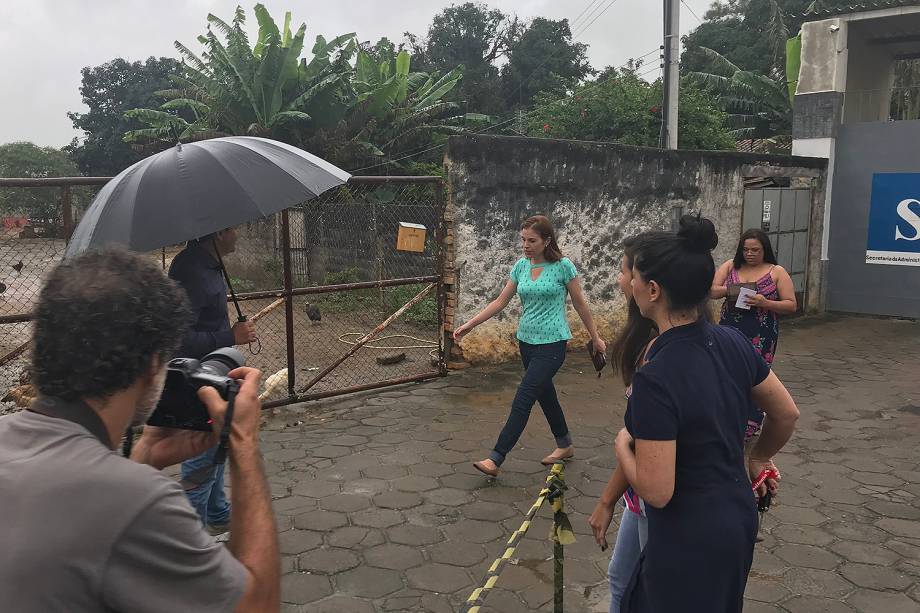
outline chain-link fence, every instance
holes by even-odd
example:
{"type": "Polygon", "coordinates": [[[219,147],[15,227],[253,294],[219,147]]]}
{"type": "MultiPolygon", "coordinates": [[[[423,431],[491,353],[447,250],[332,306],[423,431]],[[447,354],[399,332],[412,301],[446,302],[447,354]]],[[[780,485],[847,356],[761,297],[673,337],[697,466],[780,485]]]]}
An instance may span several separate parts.
{"type": "MultiPolygon", "coordinates": [[[[278,372],[280,383],[268,391],[268,407],[439,376],[445,373],[442,326],[445,299],[442,280],[442,248],[444,232],[442,184],[438,177],[355,177],[348,184],[302,206],[238,227],[237,251],[224,259],[243,314],[254,322],[260,340],[245,351],[249,364],[263,370],[267,379],[278,372]],[[381,330],[374,340],[355,349],[356,344],[430,285],[428,293],[381,330]],[[401,230],[415,244],[397,244],[401,230]]],[[[6,399],[0,410],[12,410],[27,365],[31,310],[46,273],[60,260],[79,211],[71,207],[70,220],[52,236],[41,236],[39,230],[5,229],[0,241],[1,290],[0,295],[0,392],[6,399]]],[[[167,268],[182,245],[151,254],[167,268]]],[[[238,318],[234,306],[229,305],[231,322],[238,318]]]]}

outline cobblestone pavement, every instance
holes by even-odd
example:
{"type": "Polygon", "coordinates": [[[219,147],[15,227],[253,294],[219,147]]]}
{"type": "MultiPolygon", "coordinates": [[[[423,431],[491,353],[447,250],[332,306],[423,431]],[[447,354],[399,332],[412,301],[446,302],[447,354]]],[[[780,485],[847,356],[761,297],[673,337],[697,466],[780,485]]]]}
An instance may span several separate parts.
{"type": "MultiPolygon", "coordinates": [[[[262,435],[275,501],[282,554],[284,610],[314,612],[455,611],[475,587],[536,496],[547,470],[538,461],[552,447],[552,438],[538,408],[497,482],[478,475],[469,462],[485,456],[504,420],[519,376],[519,367],[511,364],[496,368],[468,370],[434,382],[289,409],[273,417],[262,435]]],[[[859,318],[833,318],[784,324],[775,369],[790,389],[803,412],[796,436],[777,461],[784,474],[781,496],[766,519],[747,590],[748,613],[920,612],[920,404],[920,327],[917,323],[859,318]]],[[[608,557],[594,545],[586,520],[613,467],[612,439],[623,422],[623,387],[608,374],[597,380],[580,352],[573,353],[556,381],[575,439],[577,457],[566,467],[567,507],[579,541],[566,548],[566,611],[607,611],[609,599],[605,575],[608,557]]],[[[482,609],[506,613],[552,609],[552,547],[548,540],[550,511],[544,508],[482,609]]]]}

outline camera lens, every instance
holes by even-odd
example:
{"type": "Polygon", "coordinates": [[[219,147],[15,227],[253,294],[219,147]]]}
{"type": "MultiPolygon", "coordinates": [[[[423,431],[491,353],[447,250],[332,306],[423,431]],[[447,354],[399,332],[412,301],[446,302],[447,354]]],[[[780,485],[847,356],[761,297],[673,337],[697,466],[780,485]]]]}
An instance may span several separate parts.
{"type": "Polygon", "coordinates": [[[229,372],[238,368],[246,365],[246,357],[238,350],[231,347],[221,348],[207,355],[201,359],[200,364],[201,369],[211,374],[223,377],[227,376],[229,372]]]}

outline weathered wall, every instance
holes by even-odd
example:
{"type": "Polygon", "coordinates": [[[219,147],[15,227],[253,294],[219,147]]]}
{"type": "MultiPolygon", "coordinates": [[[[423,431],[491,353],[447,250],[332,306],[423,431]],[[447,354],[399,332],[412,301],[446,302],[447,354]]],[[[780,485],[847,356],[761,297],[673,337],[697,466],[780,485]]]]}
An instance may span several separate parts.
{"type": "MultiPolygon", "coordinates": [[[[623,238],[648,229],[670,229],[679,211],[700,211],[715,222],[721,239],[714,255],[718,263],[732,256],[741,227],[745,175],[823,175],[825,160],[719,152],[666,151],[609,144],[483,136],[451,138],[445,159],[448,181],[448,215],[453,221],[450,281],[456,281],[448,312],[448,325],[461,324],[496,297],[520,253],[518,233],[521,221],[531,214],[544,213],[554,219],[562,249],[579,269],[589,302],[604,336],[610,338],[623,318],[623,299],[615,285],[623,238]]],[[[514,332],[520,309],[517,299],[501,316],[477,329],[462,343],[463,356],[470,361],[499,361],[512,357],[516,352],[514,332]]],[[[574,349],[588,340],[573,309],[569,314],[575,336],[574,349]]]]}

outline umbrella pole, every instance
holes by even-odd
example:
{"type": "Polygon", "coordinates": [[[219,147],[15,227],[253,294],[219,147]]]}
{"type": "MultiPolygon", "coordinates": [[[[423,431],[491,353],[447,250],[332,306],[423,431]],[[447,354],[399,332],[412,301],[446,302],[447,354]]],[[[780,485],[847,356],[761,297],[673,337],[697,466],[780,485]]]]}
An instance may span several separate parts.
{"type": "Polygon", "coordinates": [[[224,277],[234,305],[238,315],[238,322],[244,322],[248,319],[242,312],[240,307],[230,278],[226,269],[219,249],[216,243],[216,240],[212,239],[212,243],[214,250],[219,262],[220,267],[224,277]]]}

